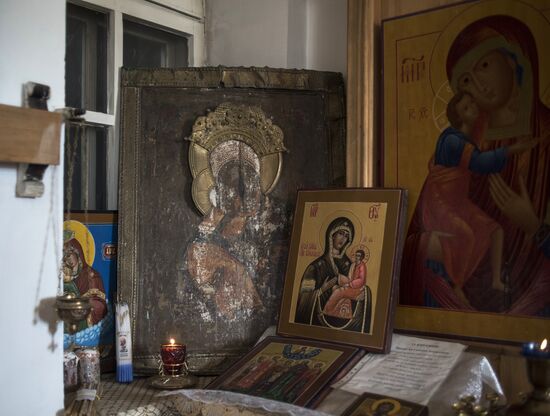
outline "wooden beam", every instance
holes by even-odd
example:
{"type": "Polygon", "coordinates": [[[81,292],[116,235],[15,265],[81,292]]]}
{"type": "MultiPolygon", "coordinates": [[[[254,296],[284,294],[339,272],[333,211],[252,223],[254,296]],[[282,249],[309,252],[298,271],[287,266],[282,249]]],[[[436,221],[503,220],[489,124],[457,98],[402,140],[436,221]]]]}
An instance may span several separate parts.
{"type": "Polygon", "coordinates": [[[346,182],[348,187],[365,187],[377,185],[378,147],[377,138],[378,123],[376,118],[375,109],[378,102],[378,85],[380,78],[380,70],[378,62],[380,19],[380,0],[348,0],[348,39],[347,96],[347,178],[346,182]]]}
{"type": "Polygon", "coordinates": [[[60,136],[62,121],[62,115],[58,113],[26,108],[17,107],[0,104],[0,162],[32,163],[37,164],[58,165],[60,156],[60,136]]]}

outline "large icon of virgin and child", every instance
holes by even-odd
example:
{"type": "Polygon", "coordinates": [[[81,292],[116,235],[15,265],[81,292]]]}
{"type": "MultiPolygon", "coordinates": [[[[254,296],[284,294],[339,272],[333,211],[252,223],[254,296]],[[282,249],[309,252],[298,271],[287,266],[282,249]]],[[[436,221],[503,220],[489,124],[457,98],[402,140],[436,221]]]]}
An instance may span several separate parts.
{"type": "MultiPolygon", "coordinates": [[[[442,91],[446,94],[444,108],[441,104],[433,119],[441,131],[426,154],[429,160],[428,168],[409,227],[404,250],[400,287],[400,304],[464,310],[472,310],[532,316],[550,316],[550,264],[548,260],[549,228],[545,223],[549,201],[550,181],[550,64],[547,41],[550,37],[550,23],[543,13],[525,3],[510,0],[481,2],[464,7],[451,20],[434,42],[429,71],[425,72],[440,103],[442,91]]],[[[402,88],[417,88],[411,82],[402,88]]],[[[404,140],[407,133],[403,130],[398,132],[404,140]]]]}
{"type": "Polygon", "coordinates": [[[192,192],[195,205],[204,215],[195,232],[185,247],[183,280],[188,291],[193,294],[186,306],[193,305],[193,313],[200,313],[201,329],[212,335],[202,344],[209,346],[239,345],[249,338],[256,339],[276,316],[280,293],[283,262],[279,260],[286,252],[284,241],[288,232],[286,208],[280,199],[270,194],[270,190],[275,188],[280,176],[284,148],[282,131],[259,108],[226,103],[196,121],[190,153],[198,168],[192,171],[195,176],[192,192]]]}
{"type": "Polygon", "coordinates": [[[385,204],[373,203],[355,207],[350,205],[349,209],[340,209],[345,205],[338,203],[308,203],[306,205],[296,270],[297,279],[294,290],[295,308],[292,316],[295,323],[370,334],[372,330],[373,315],[380,271],[380,256],[384,232],[385,204]]]}

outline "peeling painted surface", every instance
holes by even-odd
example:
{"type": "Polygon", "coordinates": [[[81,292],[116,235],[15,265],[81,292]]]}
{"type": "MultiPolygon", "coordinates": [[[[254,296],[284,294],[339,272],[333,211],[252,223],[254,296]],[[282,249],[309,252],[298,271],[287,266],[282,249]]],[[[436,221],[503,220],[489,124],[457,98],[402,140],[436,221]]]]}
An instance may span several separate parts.
{"type": "MultiPolygon", "coordinates": [[[[284,212],[259,190],[258,172],[240,161],[232,161],[225,164],[217,178],[216,196],[216,204],[209,214],[203,219],[193,240],[186,248],[185,255],[186,272],[183,279],[189,278],[194,289],[194,296],[219,322],[234,323],[259,319],[265,322],[267,312],[269,317],[276,315],[273,305],[277,303],[278,286],[277,279],[266,279],[274,270],[273,259],[267,252],[272,242],[281,241],[287,232],[287,219],[284,212]]],[[[224,334],[225,340],[230,341],[232,333],[224,334]]]]}
{"type": "Polygon", "coordinates": [[[187,267],[183,279],[189,279],[193,298],[200,304],[206,322],[213,318],[219,324],[225,326],[225,330],[211,335],[221,343],[233,343],[233,335],[240,339],[243,328],[263,328],[277,313],[273,307],[277,305],[280,294],[280,286],[276,278],[265,278],[272,275],[279,259],[269,254],[274,242],[285,240],[287,234],[288,218],[281,204],[264,195],[260,188],[258,159],[250,147],[239,141],[229,140],[219,145],[225,154],[237,156],[221,158],[216,151],[211,161],[212,169],[215,173],[216,185],[212,191],[214,208],[203,218],[193,239],[186,247],[184,263],[187,267]],[[237,155],[247,154],[244,160],[237,155]]]}
{"type": "Polygon", "coordinates": [[[234,140],[229,140],[219,145],[225,155],[233,155],[237,157],[220,159],[214,150],[211,162],[212,169],[215,173],[216,185],[212,191],[214,207],[198,226],[198,230],[192,242],[186,247],[185,260],[188,276],[197,290],[198,299],[207,307],[209,303],[212,309],[211,313],[219,320],[227,322],[238,322],[257,318],[278,300],[273,297],[277,280],[266,281],[260,277],[269,274],[272,260],[264,250],[274,241],[280,241],[286,233],[287,219],[282,209],[276,207],[270,199],[262,194],[259,181],[260,167],[258,159],[249,146],[234,140]],[[247,159],[239,158],[241,154],[248,154],[247,159]]]}

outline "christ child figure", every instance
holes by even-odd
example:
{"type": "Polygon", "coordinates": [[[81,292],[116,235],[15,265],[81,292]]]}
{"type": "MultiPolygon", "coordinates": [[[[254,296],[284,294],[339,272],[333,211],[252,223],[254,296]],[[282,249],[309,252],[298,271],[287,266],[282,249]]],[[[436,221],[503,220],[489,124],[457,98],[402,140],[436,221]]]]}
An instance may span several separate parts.
{"type": "Polygon", "coordinates": [[[493,289],[505,290],[501,279],[502,257],[504,236],[502,226],[470,200],[469,187],[472,173],[484,175],[500,172],[505,166],[509,155],[529,150],[536,144],[535,140],[522,141],[506,147],[500,147],[487,151],[482,151],[477,147],[486,124],[472,95],[459,91],[449,102],[447,108],[447,116],[451,126],[445,129],[439,136],[428,176],[426,180],[427,202],[429,213],[426,217],[426,227],[430,235],[428,244],[430,255],[430,259],[443,264],[455,293],[465,304],[470,305],[463,291],[463,286],[473,274],[486,253],[490,253],[492,284],[493,289]]]}
{"type": "Polygon", "coordinates": [[[360,249],[355,251],[354,261],[349,271],[348,276],[339,275],[338,280],[338,285],[333,286],[333,291],[324,308],[323,312],[327,315],[343,318],[350,318],[350,316],[342,316],[342,312],[340,307],[342,299],[356,300],[363,292],[366,281],[367,270],[365,260],[365,251],[360,249]]]}

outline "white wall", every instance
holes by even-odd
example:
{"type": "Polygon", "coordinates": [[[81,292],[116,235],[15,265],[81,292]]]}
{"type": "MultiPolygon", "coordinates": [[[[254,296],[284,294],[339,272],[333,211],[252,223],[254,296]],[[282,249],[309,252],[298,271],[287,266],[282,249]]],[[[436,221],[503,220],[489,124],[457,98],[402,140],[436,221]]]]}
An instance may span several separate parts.
{"type": "Polygon", "coordinates": [[[346,73],[347,25],[347,0],[206,0],[206,24],[207,61],[208,65],[249,66],[310,69],[346,73]]]}
{"type": "MultiPolygon", "coordinates": [[[[45,195],[38,199],[15,198],[16,164],[0,163],[0,279],[2,290],[0,305],[0,415],[54,415],[63,407],[62,346],[62,325],[54,325],[55,334],[52,338],[48,324],[40,319],[35,323],[35,306],[43,299],[55,297],[57,286],[57,263],[54,251],[53,229],[47,227],[52,201],[55,208],[51,215],[57,226],[57,247],[61,253],[62,235],[62,190],[63,182],[62,167],[48,168],[45,177],[45,195]],[[52,188],[52,177],[57,181],[52,188]]],[[[65,0],[0,0],[0,103],[21,106],[21,85],[29,80],[51,85],[52,93],[50,108],[64,107],[65,7],[65,0]]],[[[53,309],[45,309],[46,314],[53,309]]]]}
{"type": "Polygon", "coordinates": [[[307,22],[306,49],[306,68],[340,72],[346,75],[347,53],[347,0],[307,0],[306,5],[307,22]]]}
{"type": "Polygon", "coordinates": [[[206,5],[206,22],[207,56],[208,64],[213,65],[242,66],[268,66],[279,67],[286,64],[287,54],[287,37],[289,0],[207,0],[206,5]]]}

